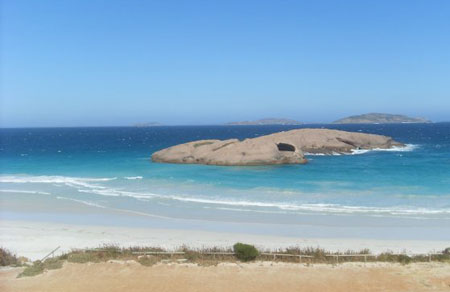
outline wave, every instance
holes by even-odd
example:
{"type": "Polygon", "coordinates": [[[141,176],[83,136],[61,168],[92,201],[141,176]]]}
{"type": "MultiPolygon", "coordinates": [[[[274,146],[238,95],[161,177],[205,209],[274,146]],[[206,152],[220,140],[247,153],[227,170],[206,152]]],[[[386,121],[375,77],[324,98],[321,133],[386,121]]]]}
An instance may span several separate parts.
{"type": "MultiPolygon", "coordinates": [[[[311,203],[291,202],[285,202],[238,200],[231,200],[216,198],[197,197],[188,195],[169,195],[147,192],[135,192],[116,189],[98,184],[100,183],[114,180],[117,178],[84,178],[57,176],[0,176],[0,182],[7,183],[38,183],[61,184],[75,188],[78,192],[113,197],[129,197],[143,201],[150,201],[154,199],[165,200],[169,200],[207,205],[213,206],[245,209],[257,211],[279,210],[295,212],[303,211],[307,212],[345,214],[362,214],[383,215],[387,214],[392,215],[445,215],[450,214],[450,209],[446,208],[439,209],[423,208],[408,206],[376,207],[362,206],[352,206],[336,204],[311,203]]],[[[41,192],[15,190],[16,192],[45,193],[41,192]]],[[[11,190],[2,190],[6,192],[11,190]]]]}
{"type": "Polygon", "coordinates": [[[141,176],[133,176],[131,177],[124,177],[125,179],[130,180],[139,180],[144,178],[141,176]]]}
{"type": "Polygon", "coordinates": [[[15,193],[32,194],[48,195],[52,195],[51,194],[47,192],[37,191],[24,190],[6,189],[1,189],[0,192],[11,193],[15,193]]]}
{"type": "Polygon", "coordinates": [[[353,149],[351,155],[362,154],[369,152],[409,152],[414,150],[418,148],[418,145],[414,144],[407,144],[404,146],[395,146],[391,148],[388,149],[376,148],[368,150],[364,149],[353,149]]]}
{"type": "Polygon", "coordinates": [[[63,184],[69,186],[81,186],[89,188],[97,188],[102,189],[106,187],[93,184],[92,183],[109,181],[117,179],[116,177],[112,178],[81,178],[77,177],[55,176],[0,176],[0,183],[32,183],[63,184]]]}
{"type": "Polygon", "coordinates": [[[365,214],[379,214],[402,215],[429,215],[450,214],[450,209],[435,209],[404,207],[379,207],[357,206],[350,206],[335,204],[324,204],[320,203],[314,204],[266,202],[237,200],[236,201],[228,200],[199,198],[186,196],[172,195],[164,195],[152,193],[141,193],[111,189],[105,189],[101,190],[98,189],[94,190],[79,190],[79,192],[96,194],[104,196],[120,196],[131,197],[139,200],[148,201],[155,198],[159,199],[172,200],[194,203],[215,205],[241,207],[270,208],[274,208],[287,211],[306,211],[313,212],[350,214],[354,213],[365,214]]]}
{"type": "Polygon", "coordinates": [[[330,154],[320,153],[313,153],[305,152],[304,155],[309,156],[330,156],[351,155],[355,155],[364,154],[370,152],[409,152],[414,150],[418,148],[419,146],[420,145],[412,144],[407,144],[404,146],[395,146],[391,148],[385,149],[385,148],[363,149],[353,149],[352,148],[351,153],[340,153],[334,152],[330,154]]]}

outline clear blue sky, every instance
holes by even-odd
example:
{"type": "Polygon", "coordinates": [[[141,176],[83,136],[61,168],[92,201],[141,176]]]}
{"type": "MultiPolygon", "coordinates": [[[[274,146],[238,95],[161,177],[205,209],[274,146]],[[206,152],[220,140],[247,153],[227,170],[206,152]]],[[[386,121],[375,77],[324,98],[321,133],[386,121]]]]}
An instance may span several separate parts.
{"type": "Polygon", "coordinates": [[[450,0],[403,1],[310,1],[183,1],[41,0],[37,1],[3,0],[1,31],[1,127],[48,126],[128,125],[139,122],[156,121],[167,124],[208,124],[268,117],[285,117],[307,122],[327,122],[344,116],[369,112],[383,112],[422,116],[438,121],[450,120],[450,0]]]}

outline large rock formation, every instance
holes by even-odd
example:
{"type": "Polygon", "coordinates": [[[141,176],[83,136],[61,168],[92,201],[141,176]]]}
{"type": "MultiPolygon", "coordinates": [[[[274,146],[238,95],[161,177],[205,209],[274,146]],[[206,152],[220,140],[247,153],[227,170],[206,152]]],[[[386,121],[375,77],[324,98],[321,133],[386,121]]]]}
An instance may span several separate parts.
{"type": "Polygon", "coordinates": [[[196,164],[221,165],[262,165],[307,163],[303,153],[321,153],[325,154],[342,153],[350,153],[354,150],[361,149],[387,149],[397,146],[405,146],[386,136],[326,129],[297,129],[240,141],[236,139],[224,140],[201,140],[178,145],[155,152],[152,156],[152,160],[156,162],[196,164]]]}

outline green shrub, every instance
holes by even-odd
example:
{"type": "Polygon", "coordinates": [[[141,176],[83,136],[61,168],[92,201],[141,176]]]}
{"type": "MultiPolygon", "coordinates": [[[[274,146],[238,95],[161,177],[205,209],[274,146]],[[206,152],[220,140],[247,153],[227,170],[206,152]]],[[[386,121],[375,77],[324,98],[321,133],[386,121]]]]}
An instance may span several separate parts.
{"type": "Polygon", "coordinates": [[[15,265],[19,264],[19,261],[17,257],[9,251],[5,249],[1,248],[0,249],[0,266],[6,266],[15,265]]]}
{"type": "Polygon", "coordinates": [[[44,264],[40,261],[35,261],[32,266],[29,266],[24,269],[22,273],[21,273],[16,277],[20,278],[23,277],[27,277],[34,276],[40,274],[44,272],[44,264]]]}
{"type": "Polygon", "coordinates": [[[411,261],[412,260],[411,257],[401,254],[403,255],[399,255],[398,257],[398,261],[402,264],[409,264],[411,261]]]}
{"type": "Polygon", "coordinates": [[[238,259],[244,262],[255,260],[259,253],[257,249],[252,245],[245,244],[241,243],[236,243],[233,247],[233,249],[238,259]]]}
{"type": "Polygon", "coordinates": [[[49,258],[43,262],[39,260],[35,261],[32,266],[27,266],[23,271],[23,272],[18,275],[18,278],[22,277],[26,277],[33,276],[43,273],[46,270],[51,270],[58,269],[62,268],[63,264],[64,261],[59,259],[60,258],[49,258]]]}
{"type": "Polygon", "coordinates": [[[144,257],[140,257],[138,260],[139,263],[144,266],[152,266],[158,263],[158,259],[152,256],[143,256],[144,257]]]}
{"type": "Polygon", "coordinates": [[[60,258],[51,258],[44,261],[44,269],[49,270],[58,269],[62,268],[63,264],[64,261],[59,259],[60,258]]]}

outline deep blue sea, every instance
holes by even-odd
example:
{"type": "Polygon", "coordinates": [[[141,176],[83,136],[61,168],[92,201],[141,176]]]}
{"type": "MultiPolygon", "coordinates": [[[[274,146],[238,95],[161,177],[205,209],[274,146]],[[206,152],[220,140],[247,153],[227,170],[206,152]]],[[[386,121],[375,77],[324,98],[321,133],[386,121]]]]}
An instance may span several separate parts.
{"type": "Polygon", "coordinates": [[[11,212],[8,202],[12,200],[23,202],[24,206],[54,203],[53,211],[57,213],[61,202],[105,210],[120,210],[138,216],[200,220],[219,222],[288,223],[293,224],[302,222],[302,215],[330,215],[343,216],[355,214],[376,218],[450,219],[450,123],[428,124],[320,125],[285,126],[182,126],[137,128],[131,127],[0,129],[0,185],[1,211],[4,217],[11,212]],[[154,163],[149,158],[154,151],[177,144],[200,139],[210,139],[249,138],[302,127],[329,128],[387,135],[409,146],[389,151],[373,151],[351,155],[307,156],[309,163],[302,165],[236,167],[166,164],[154,163]]]}

